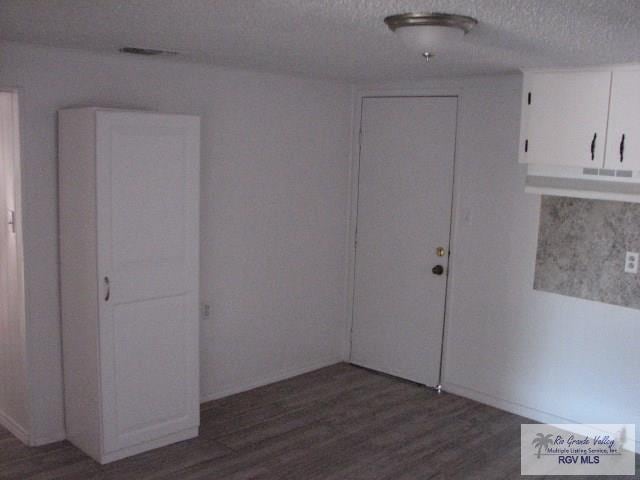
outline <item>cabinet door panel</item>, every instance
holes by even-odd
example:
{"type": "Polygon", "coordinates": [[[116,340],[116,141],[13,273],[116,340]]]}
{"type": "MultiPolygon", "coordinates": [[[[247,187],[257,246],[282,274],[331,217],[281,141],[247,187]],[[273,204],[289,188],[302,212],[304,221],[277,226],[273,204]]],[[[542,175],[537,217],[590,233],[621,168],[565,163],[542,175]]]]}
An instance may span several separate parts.
{"type": "MultiPolygon", "coordinates": [[[[527,143],[527,152],[521,157],[525,163],[586,167],[602,167],[604,163],[605,140],[611,76],[610,72],[565,72],[555,73],[526,74],[524,96],[531,92],[531,103],[523,102],[525,121],[522,129],[526,132],[523,140],[527,143]]],[[[523,150],[526,145],[519,145],[523,150]]]]}
{"type": "Polygon", "coordinates": [[[175,431],[175,425],[189,421],[189,391],[188,350],[189,346],[188,329],[184,328],[183,321],[185,307],[182,295],[162,299],[120,304],[114,307],[113,317],[114,343],[114,383],[119,393],[116,397],[117,429],[118,440],[127,444],[130,437],[138,437],[147,430],[156,431],[160,428],[167,428],[169,433],[175,431]]]}
{"type": "Polygon", "coordinates": [[[99,112],[97,120],[98,262],[100,287],[100,346],[102,377],[104,450],[112,452],[196,426],[199,420],[198,359],[198,277],[199,121],[194,117],[125,112],[99,112]]]}
{"type": "Polygon", "coordinates": [[[609,117],[609,123],[605,164],[608,169],[640,170],[640,70],[638,71],[617,71],[613,73],[612,80],[611,99],[609,117]]]}

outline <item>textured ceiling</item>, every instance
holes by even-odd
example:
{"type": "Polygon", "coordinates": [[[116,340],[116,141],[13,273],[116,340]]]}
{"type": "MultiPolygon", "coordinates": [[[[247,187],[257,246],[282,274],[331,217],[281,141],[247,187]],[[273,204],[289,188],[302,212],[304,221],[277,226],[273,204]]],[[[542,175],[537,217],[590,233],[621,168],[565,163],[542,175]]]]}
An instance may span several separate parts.
{"type": "Polygon", "coordinates": [[[523,67],[546,66],[576,66],[640,61],[640,0],[272,0],[0,0],[0,39],[105,51],[127,45],[180,51],[184,60],[357,81],[417,80],[431,76],[462,75],[511,71],[523,67]],[[381,21],[386,15],[408,11],[433,11],[471,15],[479,20],[479,25],[466,36],[464,45],[426,64],[422,58],[408,51],[381,21]]]}

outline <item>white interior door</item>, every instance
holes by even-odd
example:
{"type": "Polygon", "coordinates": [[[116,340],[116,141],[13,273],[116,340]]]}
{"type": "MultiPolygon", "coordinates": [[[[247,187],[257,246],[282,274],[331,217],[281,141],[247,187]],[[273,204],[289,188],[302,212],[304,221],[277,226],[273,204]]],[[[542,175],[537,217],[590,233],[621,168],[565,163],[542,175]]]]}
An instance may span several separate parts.
{"type": "Polygon", "coordinates": [[[5,420],[16,426],[25,427],[28,421],[26,379],[26,360],[25,351],[23,269],[21,233],[18,208],[19,184],[19,147],[17,94],[13,92],[0,92],[0,412],[5,420]]]}
{"type": "MultiPolygon", "coordinates": [[[[0,116],[0,244],[0,324],[1,332],[6,331],[9,327],[11,320],[10,316],[9,301],[10,254],[9,253],[12,234],[9,224],[8,189],[9,179],[7,150],[6,146],[7,116],[4,112],[8,109],[6,96],[0,91],[0,116]]],[[[9,356],[6,351],[11,348],[9,340],[5,335],[0,335],[0,410],[5,412],[9,387],[9,381],[5,377],[9,368],[7,365],[9,356]]]]}
{"type": "Polygon", "coordinates": [[[109,452],[196,426],[199,421],[198,360],[198,301],[199,119],[195,117],[124,112],[97,112],[98,263],[101,288],[100,317],[100,342],[102,363],[104,450],[109,452]]]}
{"type": "Polygon", "coordinates": [[[13,321],[9,305],[10,297],[9,293],[11,272],[10,246],[13,234],[8,224],[9,214],[8,199],[9,195],[7,189],[9,182],[8,161],[6,144],[7,116],[3,113],[8,109],[6,96],[0,91],[0,108],[3,108],[0,112],[0,411],[4,415],[12,401],[10,397],[10,392],[13,387],[12,380],[10,373],[12,369],[11,337],[5,334],[11,327],[13,321]]]}
{"type": "Polygon", "coordinates": [[[448,251],[450,233],[456,124],[457,97],[385,97],[363,99],[357,219],[357,237],[351,362],[431,386],[438,385],[445,308],[447,255],[439,258],[436,248],[443,247],[448,251]],[[435,275],[431,269],[438,265],[442,265],[445,274],[435,275]]]}

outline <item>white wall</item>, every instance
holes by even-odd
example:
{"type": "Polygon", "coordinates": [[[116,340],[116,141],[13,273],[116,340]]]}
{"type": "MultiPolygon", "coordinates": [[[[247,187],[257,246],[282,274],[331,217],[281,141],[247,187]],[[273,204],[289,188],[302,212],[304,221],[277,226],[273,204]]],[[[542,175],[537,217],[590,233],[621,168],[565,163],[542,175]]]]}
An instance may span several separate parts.
{"type": "Polygon", "coordinates": [[[461,92],[456,162],[456,206],[444,371],[444,388],[543,421],[564,419],[582,423],[640,423],[640,348],[640,312],[634,310],[532,290],[541,197],[524,193],[525,167],[517,164],[521,79],[520,75],[453,80],[435,80],[419,84],[372,86],[368,87],[420,92],[461,92]]]}
{"type": "Polygon", "coordinates": [[[0,86],[18,86],[22,88],[25,267],[29,314],[27,323],[32,411],[32,440],[39,444],[63,437],[63,430],[58,283],[56,171],[56,109],[80,105],[118,106],[202,115],[202,178],[201,297],[212,305],[212,316],[202,322],[202,397],[211,398],[340,360],[344,355],[344,271],[348,165],[351,112],[350,86],[269,74],[176,63],[160,59],[95,54],[14,44],[0,45],[0,86]]]}

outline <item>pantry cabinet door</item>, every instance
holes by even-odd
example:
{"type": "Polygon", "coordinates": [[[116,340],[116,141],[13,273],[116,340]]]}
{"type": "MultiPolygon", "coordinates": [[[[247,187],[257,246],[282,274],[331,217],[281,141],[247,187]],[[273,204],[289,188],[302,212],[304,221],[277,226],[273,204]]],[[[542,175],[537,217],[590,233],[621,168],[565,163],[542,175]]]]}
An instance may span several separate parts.
{"type": "Polygon", "coordinates": [[[629,170],[640,170],[640,69],[630,71],[614,71],[612,78],[611,96],[605,166],[612,169],[629,170]]]}
{"type": "Polygon", "coordinates": [[[196,427],[199,422],[198,317],[199,121],[198,117],[132,112],[97,112],[97,187],[100,349],[102,379],[104,451],[108,453],[196,427]]]}
{"type": "Polygon", "coordinates": [[[574,72],[548,73],[525,73],[522,107],[523,111],[522,134],[520,144],[520,159],[523,163],[602,168],[604,164],[605,143],[611,76],[611,72],[574,72]]]}

